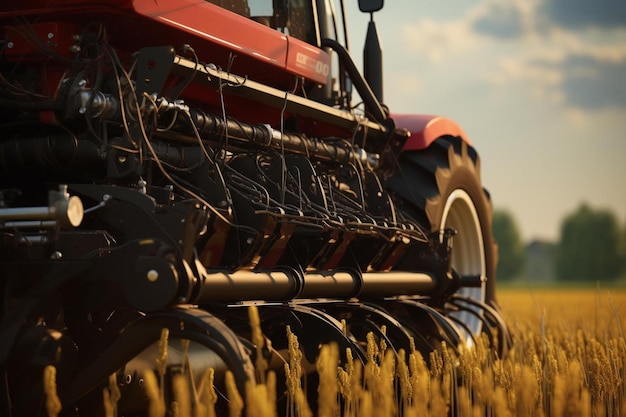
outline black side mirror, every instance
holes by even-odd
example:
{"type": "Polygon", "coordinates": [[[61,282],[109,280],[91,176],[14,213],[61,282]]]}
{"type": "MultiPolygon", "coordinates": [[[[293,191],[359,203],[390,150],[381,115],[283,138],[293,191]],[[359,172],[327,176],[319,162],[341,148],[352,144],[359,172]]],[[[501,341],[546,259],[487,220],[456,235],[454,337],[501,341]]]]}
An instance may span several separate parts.
{"type": "Polygon", "coordinates": [[[384,4],[384,0],[359,0],[359,3],[358,1],[360,11],[364,13],[371,13],[376,12],[382,9],[384,4]]]}

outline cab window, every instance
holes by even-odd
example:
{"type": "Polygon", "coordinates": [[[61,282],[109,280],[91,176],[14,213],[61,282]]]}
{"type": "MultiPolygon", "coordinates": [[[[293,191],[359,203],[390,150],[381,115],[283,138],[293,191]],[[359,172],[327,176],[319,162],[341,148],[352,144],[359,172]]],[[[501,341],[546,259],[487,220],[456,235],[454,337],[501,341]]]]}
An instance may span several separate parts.
{"type": "Polygon", "coordinates": [[[211,3],[256,21],[257,22],[291,36],[313,44],[317,44],[317,39],[312,8],[311,1],[301,0],[206,0],[211,3]]]}

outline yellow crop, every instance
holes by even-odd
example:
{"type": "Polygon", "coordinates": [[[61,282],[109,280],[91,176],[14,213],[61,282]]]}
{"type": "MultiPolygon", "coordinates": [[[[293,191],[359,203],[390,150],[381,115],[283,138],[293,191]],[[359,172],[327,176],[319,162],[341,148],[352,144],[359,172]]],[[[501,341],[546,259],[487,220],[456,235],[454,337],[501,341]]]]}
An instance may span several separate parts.
{"type": "MultiPolygon", "coordinates": [[[[413,349],[396,355],[371,335],[367,338],[367,364],[355,360],[350,350],[346,350],[347,363],[340,363],[338,347],[332,344],[321,346],[316,364],[319,377],[317,417],[393,417],[397,416],[522,417],[626,417],[626,342],[622,317],[626,317],[626,289],[609,291],[573,289],[543,290],[499,290],[499,300],[513,339],[512,349],[502,359],[493,354],[486,337],[479,338],[473,347],[460,347],[458,352],[443,343],[440,349],[430,354],[428,367],[420,352],[413,349]]],[[[302,353],[296,336],[286,328],[290,354],[285,365],[286,393],[276,393],[276,376],[273,371],[262,372],[257,382],[248,382],[244,396],[238,392],[232,373],[226,372],[225,379],[231,417],[243,416],[250,417],[272,417],[285,412],[291,417],[313,417],[303,388],[302,353]],[[276,398],[284,394],[287,398],[287,410],[277,410],[276,398]]],[[[168,405],[171,415],[182,417],[215,417],[216,392],[213,388],[213,369],[208,369],[196,387],[189,375],[178,375],[173,385],[173,403],[168,405]]],[[[162,387],[158,379],[163,377],[168,335],[164,330],[160,343],[160,356],[156,364],[157,375],[150,371],[144,375],[151,416],[165,416],[162,387]]],[[[49,416],[56,416],[60,411],[60,403],[56,395],[55,369],[47,366],[44,377],[49,416]]],[[[107,415],[114,415],[119,394],[112,377],[109,388],[103,391],[107,415]]],[[[249,311],[254,342],[260,354],[264,341],[256,307],[249,311]]],[[[256,368],[266,370],[268,364],[257,359],[256,368]]]]}

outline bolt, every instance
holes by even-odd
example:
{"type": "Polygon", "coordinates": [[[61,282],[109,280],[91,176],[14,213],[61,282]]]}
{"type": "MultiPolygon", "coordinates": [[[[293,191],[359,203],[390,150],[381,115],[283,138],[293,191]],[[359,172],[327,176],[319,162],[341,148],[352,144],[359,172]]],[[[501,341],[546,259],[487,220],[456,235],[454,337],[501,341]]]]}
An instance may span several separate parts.
{"type": "Polygon", "coordinates": [[[132,376],[129,374],[128,373],[125,377],[125,382],[128,386],[132,381],[132,376]]]}
{"type": "Polygon", "coordinates": [[[87,108],[83,106],[79,108],[78,112],[81,114],[85,114],[87,109],[85,109],[87,108]]]}
{"type": "Polygon", "coordinates": [[[12,49],[14,47],[14,43],[12,42],[8,42],[7,44],[7,48],[12,49]]]}
{"type": "Polygon", "coordinates": [[[82,79],[78,82],[78,86],[83,87],[86,85],[86,80],[82,79]]]}
{"type": "Polygon", "coordinates": [[[47,34],[47,38],[50,39],[54,38],[54,33],[50,32],[47,34]]]}
{"type": "Polygon", "coordinates": [[[123,163],[125,163],[127,159],[126,156],[119,156],[118,158],[118,162],[123,163]]]}
{"type": "Polygon", "coordinates": [[[52,253],[50,257],[52,259],[62,259],[63,255],[62,252],[58,251],[56,251],[52,253]]]}
{"type": "Polygon", "coordinates": [[[159,275],[158,271],[152,269],[147,272],[146,277],[150,282],[155,282],[158,280],[159,276],[159,275]]]}

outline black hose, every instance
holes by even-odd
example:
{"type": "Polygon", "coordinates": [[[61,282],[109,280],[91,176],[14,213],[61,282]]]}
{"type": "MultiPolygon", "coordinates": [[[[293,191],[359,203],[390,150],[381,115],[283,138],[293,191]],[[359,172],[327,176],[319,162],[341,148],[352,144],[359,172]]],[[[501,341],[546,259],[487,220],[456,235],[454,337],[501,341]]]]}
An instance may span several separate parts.
{"type": "Polygon", "coordinates": [[[382,124],[387,120],[387,114],[368,84],[359,71],[346,48],[338,42],[334,40],[326,38],[322,40],[322,46],[330,48],[337,53],[339,60],[349,75],[352,82],[356,88],[364,103],[368,111],[374,120],[382,124]]]}
{"type": "MultiPolygon", "coordinates": [[[[350,163],[359,157],[350,146],[342,146],[343,142],[336,143],[284,132],[280,133],[274,130],[268,125],[252,124],[238,121],[231,118],[224,119],[220,116],[206,113],[198,109],[191,109],[190,115],[196,130],[204,140],[223,141],[227,140],[228,144],[235,147],[243,145],[247,148],[251,145],[278,150],[285,150],[311,158],[339,164],[350,163]]],[[[164,136],[172,136],[176,139],[183,140],[176,132],[182,132],[186,137],[186,143],[192,141],[197,143],[197,139],[189,138],[193,130],[189,120],[185,120],[182,125],[176,126],[168,132],[164,132],[164,136]]]]}

